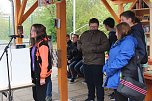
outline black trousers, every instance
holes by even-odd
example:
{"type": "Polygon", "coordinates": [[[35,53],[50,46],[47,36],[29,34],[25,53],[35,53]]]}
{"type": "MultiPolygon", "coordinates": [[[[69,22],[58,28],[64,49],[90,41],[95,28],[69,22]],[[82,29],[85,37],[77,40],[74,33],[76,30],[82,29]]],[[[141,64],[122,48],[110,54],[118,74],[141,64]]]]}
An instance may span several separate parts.
{"type": "Polygon", "coordinates": [[[45,101],[47,91],[48,77],[47,77],[45,81],[46,83],[44,85],[40,85],[40,81],[39,80],[37,81],[32,82],[36,85],[32,87],[33,93],[33,97],[35,101],[45,101]]]}
{"type": "Polygon", "coordinates": [[[96,90],[97,101],[104,101],[104,88],[102,87],[103,81],[103,75],[102,70],[103,66],[101,65],[88,65],[84,64],[84,74],[88,89],[88,99],[93,100],[95,99],[95,92],[96,90]]]}

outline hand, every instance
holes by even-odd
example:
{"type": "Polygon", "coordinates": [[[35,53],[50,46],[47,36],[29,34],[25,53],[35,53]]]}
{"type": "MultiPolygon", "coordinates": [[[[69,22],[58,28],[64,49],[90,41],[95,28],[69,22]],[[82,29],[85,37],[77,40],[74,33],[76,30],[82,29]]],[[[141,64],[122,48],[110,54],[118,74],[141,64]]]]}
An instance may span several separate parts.
{"type": "Polygon", "coordinates": [[[45,79],[40,79],[40,85],[44,85],[45,83],[45,79]]]}
{"type": "Polygon", "coordinates": [[[148,67],[145,67],[144,70],[144,72],[148,71],[148,67]]]}
{"type": "Polygon", "coordinates": [[[68,63],[71,63],[70,59],[69,61],[68,59],[68,63]]]}

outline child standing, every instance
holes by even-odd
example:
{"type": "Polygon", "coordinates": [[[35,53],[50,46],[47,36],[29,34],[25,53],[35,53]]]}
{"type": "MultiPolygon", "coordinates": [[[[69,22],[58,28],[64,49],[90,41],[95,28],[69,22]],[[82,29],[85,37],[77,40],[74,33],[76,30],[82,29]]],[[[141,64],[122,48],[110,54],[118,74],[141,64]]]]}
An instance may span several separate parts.
{"type": "MultiPolygon", "coordinates": [[[[48,92],[51,92],[52,94],[52,85],[51,78],[52,66],[50,53],[49,51],[48,40],[46,32],[46,27],[41,24],[33,24],[31,28],[30,35],[31,49],[30,47],[31,61],[31,70],[32,82],[36,85],[32,88],[33,92],[33,97],[35,101],[46,101],[46,98],[48,98],[48,92]],[[51,86],[49,86],[50,84],[51,82],[51,86]],[[48,91],[49,90],[51,91],[48,91]]],[[[52,95],[50,95],[50,100],[48,101],[52,101],[52,95]]]]}

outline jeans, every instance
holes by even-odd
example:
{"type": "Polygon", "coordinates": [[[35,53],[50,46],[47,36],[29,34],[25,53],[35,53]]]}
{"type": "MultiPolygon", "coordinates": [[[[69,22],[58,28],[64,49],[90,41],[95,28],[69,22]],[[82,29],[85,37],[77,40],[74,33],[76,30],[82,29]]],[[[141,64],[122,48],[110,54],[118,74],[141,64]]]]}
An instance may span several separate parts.
{"type": "Polygon", "coordinates": [[[81,59],[74,67],[75,71],[79,74],[77,75],[83,75],[83,74],[80,69],[81,69],[81,67],[83,64],[81,59]]]}
{"type": "Polygon", "coordinates": [[[48,80],[47,88],[46,92],[46,96],[52,97],[52,83],[51,76],[48,80]]]}
{"type": "Polygon", "coordinates": [[[77,73],[74,68],[75,66],[79,61],[80,60],[75,60],[77,61],[73,61],[69,66],[69,69],[71,73],[72,78],[74,78],[74,80],[77,76],[77,73]]]}

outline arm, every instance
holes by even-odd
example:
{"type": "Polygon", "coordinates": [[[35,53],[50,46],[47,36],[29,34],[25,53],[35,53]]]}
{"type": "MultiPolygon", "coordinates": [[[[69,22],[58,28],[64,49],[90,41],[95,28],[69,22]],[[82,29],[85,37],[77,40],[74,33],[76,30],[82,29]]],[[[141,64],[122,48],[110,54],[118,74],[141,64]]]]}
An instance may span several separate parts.
{"type": "MultiPolygon", "coordinates": [[[[43,45],[40,47],[39,48],[39,52],[42,62],[41,67],[40,80],[41,83],[41,80],[45,80],[47,74],[48,60],[48,51],[49,51],[47,46],[43,45]]],[[[45,83],[44,82],[44,84],[45,84],[45,83]]]]}
{"type": "Polygon", "coordinates": [[[108,59],[107,59],[104,66],[103,67],[102,73],[103,71],[103,73],[107,71],[106,70],[108,67],[108,59]]]}
{"type": "Polygon", "coordinates": [[[117,40],[117,36],[113,33],[109,36],[109,39],[110,49],[111,47],[117,40]]]}
{"type": "Polygon", "coordinates": [[[103,33],[98,33],[103,35],[100,36],[100,44],[95,46],[95,49],[94,47],[93,52],[100,53],[104,52],[108,50],[109,50],[109,40],[108,40],[106,35],[102,32],[103,33]]]}
{"type": "Polygon", "coordinates": [[[146,51],[146,44],[145,43],[140,36],[140,32],[139,34],[136,30],[136,33],[132,35],[136,38],[136,39],[138,43],[137,47],[137,51],[139,54],[138,53],[139,57],[139,62],[142,60],[145,55],[146,51]]]}
{"type": "Polygon", "coordinates": [[[129,60],[135,55],[135,43],[131,40],[127,40],[122,43],[121,44],[120,49],[121,49],[119,54],[116,56],[115,60],[109,63],[108,68],[106,68],[106,72],[107,76],[111,76],[112,75],[119,70],[128,64],[129,60]]]}

